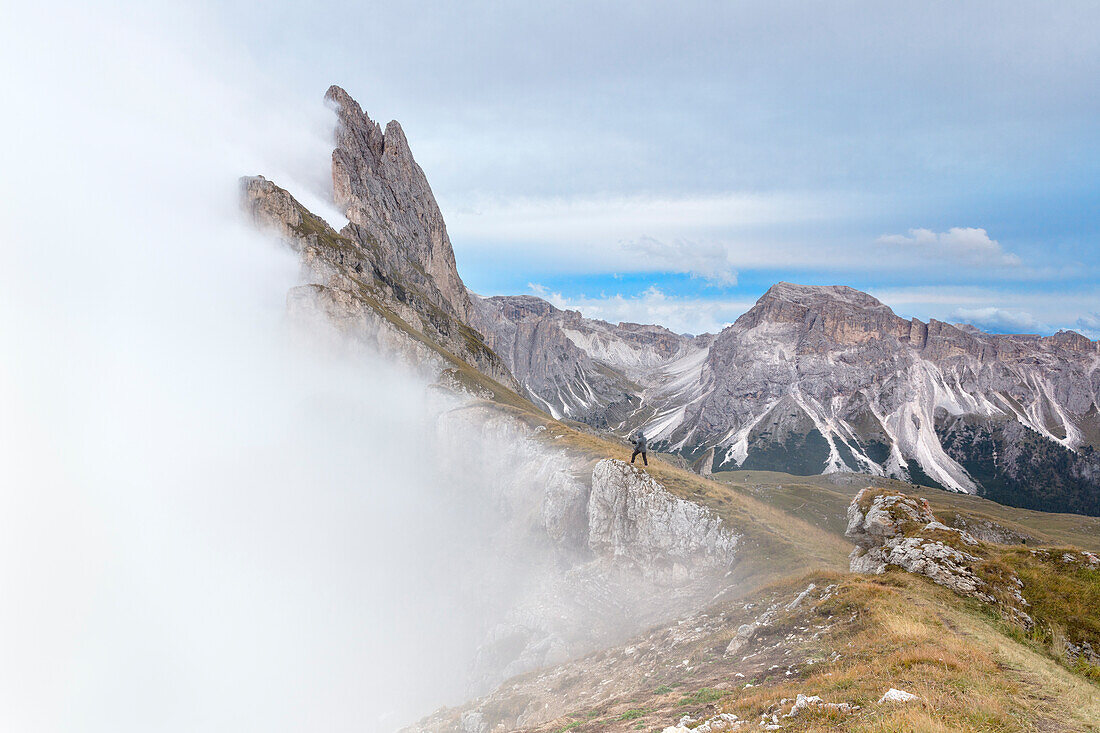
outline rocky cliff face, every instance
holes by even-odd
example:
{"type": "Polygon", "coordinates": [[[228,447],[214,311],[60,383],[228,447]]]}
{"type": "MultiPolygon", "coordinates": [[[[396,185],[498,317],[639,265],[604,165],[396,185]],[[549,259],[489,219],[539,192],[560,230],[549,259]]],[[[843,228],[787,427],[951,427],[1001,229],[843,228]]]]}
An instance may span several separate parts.
{"type": "Polygon", "coordinates": [[[338,124],[332,164],[336,201],[345,211],[350,223],[339,232],[308,210],[288,192],[262,177],[246,177],[241,180],[242,204],[258,227],[274,232],[302,255],[304,285],[292,292],[287,302],[293,314],[319,313],[344,332],[405,356],[411,365],[432,370],[468,364],[504,386],[519,389],[508,368],[485,342],[481,334],[469,325],[471,302],[455,267],[454,256],[440,212],[422,171],[413,159],[399,125],[390,123],[385,134],[342,89],[333,86],[326,97],[337,106],[338,124]]]}
{"type": "Polygon", "coordinates": [[[673,496],[643,470],[619,460],[602,460],[593,469],[588,504],[588,545],[595,553],[631,562],[645,577],[670,583],[688,579],[701,568],[725,572],[734,562],[738,537],[727,530],[718,517],[702,506],[673,496]]]}
{"type": "Polygon", "coordinates": [[[332,172],[335,203],[343,209],[350,223],[346,235],[377,250],[387,270],[416,285],[426,299],[466,323],[470,316],[470,299],[458,273],[454,254],[442,215],[423,171],[415,161],[401,126],[391,120],[383,131],[342,88],[332,85],[325,96],[337,111],[336,147],[332,155],[332,172]]]}
{"type": "Polygon", "coordinates": [[[905,478],[971,492],[983,487],[958,459],[967,453],[962,448],[952,457],[944,448],[944,431],[953,424],[1021,425],[1063,452],[1083,450],[1100,440],[1094,427],[1100,384],[1097,372],[1100,346],[1077,335],[1064,333],[1049,337],[995,336],[938,322],[905,321],[873,298],[847,288],[816,288],[777,284],[755,306],[714,340],[704,371],[713,376],[710,389],[667,439],[674,443],[705,436],[726,448],[722,464],[765,468],[802,463],[800,472],[850,470],[905,478]]]}

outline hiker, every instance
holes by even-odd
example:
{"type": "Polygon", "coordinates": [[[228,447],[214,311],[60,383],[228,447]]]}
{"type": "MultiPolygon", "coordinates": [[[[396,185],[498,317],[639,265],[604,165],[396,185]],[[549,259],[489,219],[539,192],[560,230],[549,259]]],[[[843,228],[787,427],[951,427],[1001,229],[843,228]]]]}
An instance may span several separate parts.
{"type": "Polygon", "coordinates": [[[632,465],[640,452],[643,459],[644,466],[648,466],[647,453],[647,441],[643,432],[640,429],[635,435],[631,441],[634,447],[634,450],[630,461],[632,465]]]}

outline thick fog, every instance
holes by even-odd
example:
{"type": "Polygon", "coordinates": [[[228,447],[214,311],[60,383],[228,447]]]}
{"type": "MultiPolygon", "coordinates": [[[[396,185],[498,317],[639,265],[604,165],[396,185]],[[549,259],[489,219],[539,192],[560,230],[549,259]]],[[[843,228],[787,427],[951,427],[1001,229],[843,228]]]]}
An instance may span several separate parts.
{"type": "Polygon", "coordinates": [[[60,24],[57,8],[5,9],[0,38],[4,98],[0,287],[0,728],[12,731],[328,731],[389,729],[440,704],[464,700],[476,645],[486,626],[486,585],[504,593],[519,569],[491,556],[483,539],[493,510],[468,496],[470,482],[449,474],[436,453],[429,391],[394,365],[339,348],[286,322],[285,292],[299,281],[296,257],[246,224],[238,209],[237,176],[260,173],[274,179],[333,221],[326,199],[332,115],[319,100],[283,97],[277,85],[186,16],[152,23],[138,14],[68,7],[60,24]]]}

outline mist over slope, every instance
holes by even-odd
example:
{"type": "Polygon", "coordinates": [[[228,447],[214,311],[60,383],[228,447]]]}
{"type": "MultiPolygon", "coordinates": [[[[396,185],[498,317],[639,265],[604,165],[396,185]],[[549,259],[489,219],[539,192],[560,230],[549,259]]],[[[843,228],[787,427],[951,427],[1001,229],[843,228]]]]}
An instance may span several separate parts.
{"type": "MultiPolygon", "coordinates": [[[[486,630],[512,605],[521,568],[489,543],[501,511],[470,477],[455,474],[435,421],[443,406],[422,380],[323,329],[298,330],[286,318],[286,292],[300,283],[298,258],[255,230],[239,210],[237,177],[242,170],[263,170],[294,183],[297,194],[335,223],[327,166],[334,116],[321,105],[247,91],[266,88],[234,54],[210,40],[204,66],[192,63],[201,28],[181,27],[170,34],[135,17],[76,10],[86,32],[54,26],[47,10],[22,9],[1,34],[6,69],[5,98],[21,101],[3,123],[7,140],[19,142],[5,157],[2,202],[6,228],[0,266],[0,403],[0,573],[8,600],[0,611],[0,704],[5,729],[28,731],[388,730],[431,707],[467,695],[486,630]]],[[[465,446],[474,456],[499,449],[488,443],[465,446]]]]}

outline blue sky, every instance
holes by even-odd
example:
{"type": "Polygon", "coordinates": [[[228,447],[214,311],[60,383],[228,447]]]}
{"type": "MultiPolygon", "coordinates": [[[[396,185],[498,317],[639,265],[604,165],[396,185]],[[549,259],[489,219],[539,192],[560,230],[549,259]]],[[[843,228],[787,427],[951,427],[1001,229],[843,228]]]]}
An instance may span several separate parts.
{"type": "MultiPolygon", "coordinates": [[[[330,83],[342,84],[376,120],[399,119],[446,215],[462,277],[482,294],[535,292],[599,318],[659,322],[679,331],[714,330],[731,321],[775,281],[851,285],[872,292],[903,315],[966,322],[1000,332],[1043,332],[1072,327],[1100,339],[1100,5],[1094,2],[747,2],[375,3],[322,1],[310,3],[211,3],[187,14],[205,33],[189,51],[199,58],[208,44],[234,47],[236,64],[248,65],[289,107],[315,105],[330,83]]],[[[186,11],[156,4],[142,11],[164,26],[186,11]]]]}

